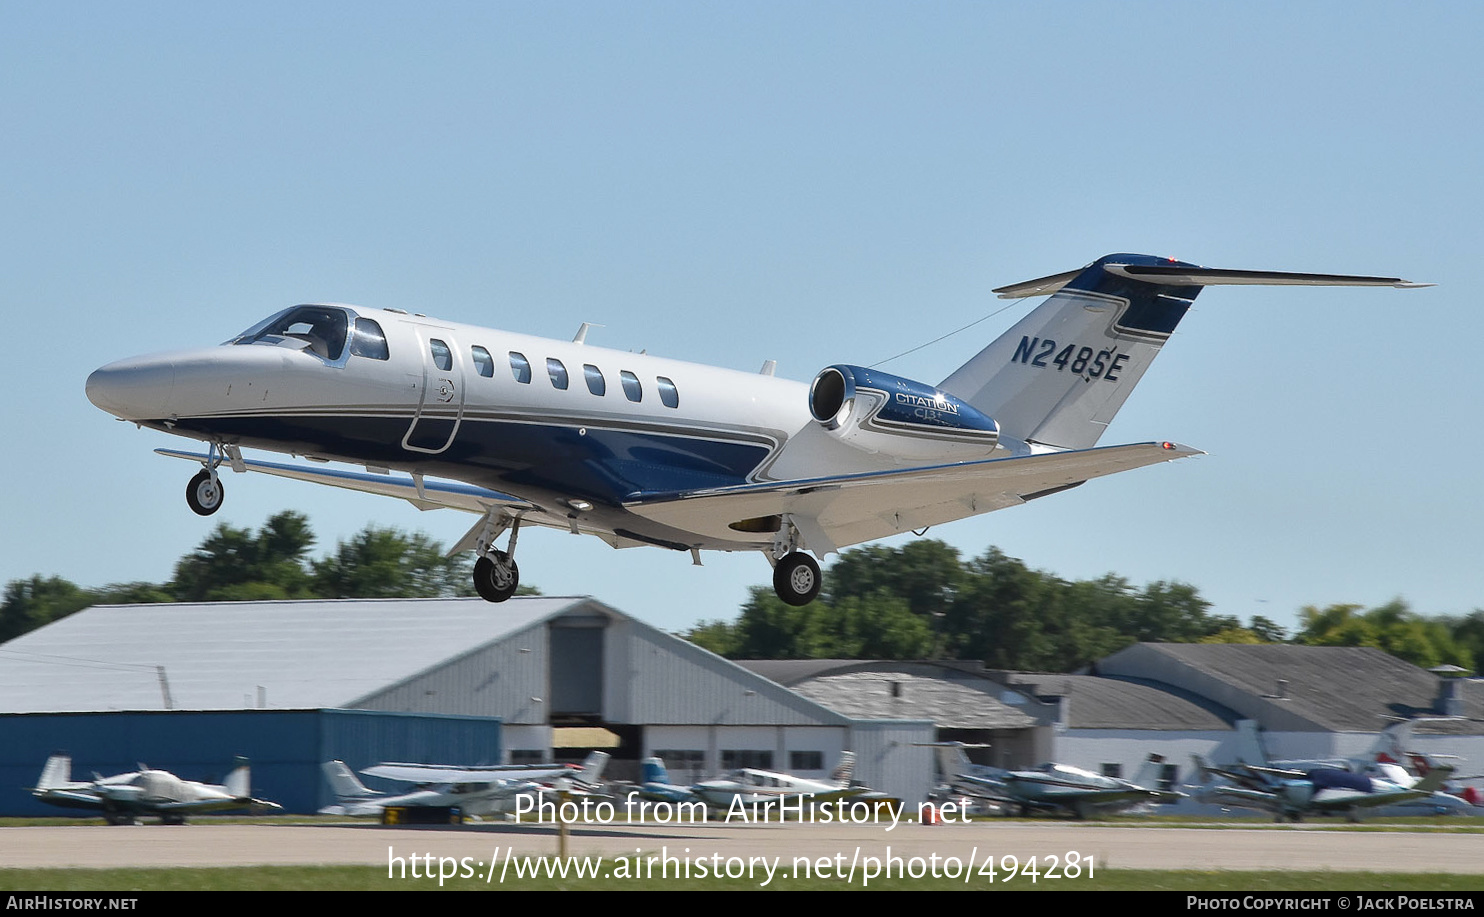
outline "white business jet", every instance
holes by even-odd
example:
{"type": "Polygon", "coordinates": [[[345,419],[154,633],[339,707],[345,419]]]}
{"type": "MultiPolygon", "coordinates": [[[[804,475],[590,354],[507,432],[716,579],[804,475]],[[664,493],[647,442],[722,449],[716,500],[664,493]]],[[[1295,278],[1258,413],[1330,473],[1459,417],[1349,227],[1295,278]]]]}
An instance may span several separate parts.
{"type": "Polygon", "coordinates": [[[1203,286],[1227,283],[1425,287],[1397,278],[1208,269],[1171,259],[1123,254],[1103,257],[1084,268],[998,289],[1002,298],[1050,295],[1049,299],[935,386],[847,363],[828,366],[809,385],[773,377],[771,362],[758,375],[585,345],[585,328],[570,343],[459,324],[401,311],[334,304],[296,305],[261,322],[220,346],[122,360],[97,369],[86,382],[91,402],[121,419],[205,442],[206,454],[158,450],[204,465],[186,489],[190,508],[207,516],[222,505],[221,465],[402,498],[422,508],[453,507],[481,517],[452,550],[476,550],[475,587],[490,602],[504,601],[517,590],[516,541],[523,524],[596,535],[615,547],[651,545],[683,552],[757,550],[773,564],[775,591],[789,605],[807,605],[820,589],[819,559],[843,547],[1019,504],[1107,475],[1199,453],[1172,441],[1094,446],[1203,286]],[[246,460],[243,447],[361,466],[365,471],[246,460]]]}

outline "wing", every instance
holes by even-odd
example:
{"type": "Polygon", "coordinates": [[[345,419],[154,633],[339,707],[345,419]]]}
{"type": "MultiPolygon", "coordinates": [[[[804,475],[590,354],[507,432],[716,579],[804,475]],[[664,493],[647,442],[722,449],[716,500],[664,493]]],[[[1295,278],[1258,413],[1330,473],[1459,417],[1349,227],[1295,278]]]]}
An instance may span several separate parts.
{"type": "Polygon", "coordinates": [[[98,794],[84,790],[64,789],[53,788],[34,794],[36,798],[46,803],[66,808],[93,809],[104,809],[104,803],[98,794]]]}
{"type": "Polygon", "coordinates": [[[445,783],[453,784],[468,783],[510,783],[538,781],[577,774],[575,769],[562,765],[465,767],[396,763],[383,763],[361,770],[363,775],[416,784],[445,783]]]}
{"type": "Polygon", "coordinates": [[[248,797],[236,797],[238,798],[173,802],[154,804],[148,807],[149,811],[165,814],[185,814],[240,810],[247,809],[257,812],[268,812],[281,810],[281,806],[274,802],[248,797]]]}
{"type": "Polygon", "coordinates": [[[1073,487],[1089,479],[1199,454],[1199,450],[1172,443],[1144,443],[899,470],[737,486],[642,498],[624,505],[630,512],[662,524],[722,541],[740,540],[734,523],[790,514],[812,552],[822,555],[843,547],[1024,503],[1031,499],[1073,487]]]}

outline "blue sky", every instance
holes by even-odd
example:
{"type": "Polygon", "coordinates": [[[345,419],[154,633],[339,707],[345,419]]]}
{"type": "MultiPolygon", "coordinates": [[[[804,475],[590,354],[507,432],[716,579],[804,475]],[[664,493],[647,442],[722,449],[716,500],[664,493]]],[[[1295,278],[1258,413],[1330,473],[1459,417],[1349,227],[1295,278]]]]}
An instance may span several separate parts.
{"type": "MultiPolygon", "coordinates": [[[[775,358],[781,375],[805,381],[831,362],[874,363],[1001,308],[990,288],[1079,266],[1108,251],[1143,251],[1219,267],[1390,274],[1441,285],[1420,291],[1220,288],[1204,293],[1102,442],[1179,439],[1211,454],[1102,481],[1047,500],[932,530],[971,556],[991,545],[1060,576],[1191,581],[1221,613],[1291,622],[1301,605],[1405,599],[1423,614],[1465,613],[1484,604],[1480,540],[1479,310],[1469,278],[1479,259],[1483,7],[1461,3],[372,3],[8,3],[0,5],[0,291],[7,316],[0,582],[43,572],[86,584],[170,578],[173,563],[221,521],[249,527],[288,507],[308,513],[324,549],[372,522],[457,539],[469,518],[286,481],[229,475],[224,511],[203,521],[183,505],[190,466],[151,454],[178,441],[114,421],[87,403],[82,386],[91,369],[122,356],[216,342],[297,301],[347,301],[561,338],[594,321],[589,342],[749,370],[775,358]]],[[[662,550],[613,551],[595,540],[536,530],[520,539],[522,577],[550,594],[589,593],[669,630],[732,615],[769,570],[759,555],[707,555],[705,568],[662,550]]],[[[1023,313],[1021,306],[884,368],[935,383],[1023,313]]]]}

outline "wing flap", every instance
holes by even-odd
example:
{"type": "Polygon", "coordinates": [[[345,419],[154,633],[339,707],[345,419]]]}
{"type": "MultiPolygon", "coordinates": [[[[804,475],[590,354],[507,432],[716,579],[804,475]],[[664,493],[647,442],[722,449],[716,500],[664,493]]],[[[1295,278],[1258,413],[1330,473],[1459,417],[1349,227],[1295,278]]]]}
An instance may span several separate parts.
{"type": "Polygon", "coordinates": [[[731,487],[646,498],[625,504],[625,509],[653,521],[721,541],[767,543],[774,532],[755,529],[752,539],[732,524],[786,514],[811,520],[832,544],[808,547],[817,554],[899,533],[1008,507],[1098,477],[1199,454],[1199,450],[1171,443],[1144,443],[890,471],[731,487]]]}

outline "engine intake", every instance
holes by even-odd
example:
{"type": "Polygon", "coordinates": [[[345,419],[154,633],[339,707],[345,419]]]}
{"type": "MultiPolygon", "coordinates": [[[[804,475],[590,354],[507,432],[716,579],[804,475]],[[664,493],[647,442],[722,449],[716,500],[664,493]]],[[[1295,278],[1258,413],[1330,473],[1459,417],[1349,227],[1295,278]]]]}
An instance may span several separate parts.
{"type": "Polygon", "coordinates": [[[814,420],[842,441],[866,452],[880,452],[910,459],[938,459],[949,461],[985,456],[993,452],[999,440],[999,425],[991,418],[957,398],[922,383],[867,368],[842,364],[828,366],[814,378],[809,395],[809,409],[814,420]]]}

